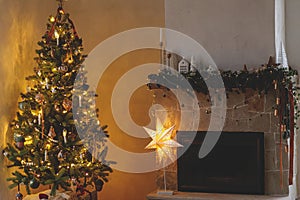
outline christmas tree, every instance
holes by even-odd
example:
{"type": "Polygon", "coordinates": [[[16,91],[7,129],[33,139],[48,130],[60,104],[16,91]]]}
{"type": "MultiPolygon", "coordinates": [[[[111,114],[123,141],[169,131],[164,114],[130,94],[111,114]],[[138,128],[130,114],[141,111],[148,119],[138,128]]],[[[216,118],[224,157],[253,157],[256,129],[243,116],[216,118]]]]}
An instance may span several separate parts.
{"type": "Polygon", "coordinates": [[[16,171],[12,173],[12,177],[7,179],[13,183],[8,187],[13,188],[22,184],[26,185],[26,190],[30,195],[30,188],[36,189],[41,185],[51,185],[51,195],[55,195],[57,188],[69,190],[72,182],[76,182],[81,189],[90,184],[96,187],[97,192],[101,190],[103,183],[107,181],[107,177],[112,170],[109,166],[110,162],[104,160],[107,150],[105,143],[108,136],[105,125],[101,127],[98,118],[98,112],[94,105],[95,94],[89,91],[89,87],[87,83],[86,72],[82,65],[86,56],[83,53],[82,40],[78,35],[74,25],[68,14],[63,9],[61,0],[55,17],[50,15],[46,33],[38,43],[39,47],[36,51],[37,55],[35,59],[38,65],[34,69],[35,74],[26,78],[28,82],[27,92],[22,93],[16,118],[11,125],[14,136],[14,144],[8,144],[3,153],[11,163],[8,167],[15,167],[16,171]]]}

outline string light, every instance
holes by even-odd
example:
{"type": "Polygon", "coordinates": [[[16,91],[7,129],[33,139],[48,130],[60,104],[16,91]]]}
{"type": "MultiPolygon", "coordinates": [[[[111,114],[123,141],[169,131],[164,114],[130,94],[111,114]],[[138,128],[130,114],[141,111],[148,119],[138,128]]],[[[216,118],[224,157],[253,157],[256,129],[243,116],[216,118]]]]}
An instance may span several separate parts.
{"type": "Polygon", "coordinates": [[[50,16],[50,17],[49,21],[53,23],[54,21],[55,23],[55,17],[54,16],[50,16]]]}

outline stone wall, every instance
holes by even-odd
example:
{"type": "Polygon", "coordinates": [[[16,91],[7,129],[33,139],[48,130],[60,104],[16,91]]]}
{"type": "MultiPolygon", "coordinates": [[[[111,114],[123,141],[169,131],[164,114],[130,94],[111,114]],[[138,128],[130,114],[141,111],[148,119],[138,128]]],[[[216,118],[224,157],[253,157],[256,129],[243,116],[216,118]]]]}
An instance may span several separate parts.
{"type": "MultiPolygon", "coordinates": [[[[252,132],[264,132],[265,138],[265,195],[288,195],[288,152],[284,151],[287,144],[285,140],[283,140],[282,148],[280,148],[280,136],[278,118],[274,116],[275,96],[275,92],[270,90],[268,94],[260,94],[257,92],[250,89],[247,89],[244,93],[237,90],[227,94],[227,106],[225,123],[223,129],[225,131],[239,131],[243,132],[247,131],[252,132]],[[280,158],[280,151],[282,151],[283,170],[282,177],[283,187],[281,187],[280,158]]],[[[153,90],[156,104],[161,104],[165,110],[157,110],[156,113],[158,117],[164,116],[172,123],[177,125],[176,130],[185,131],[185,127],[194,127],[189,123],[195,123],[195,118],[185,118],[179,129],[178,125],[180,122],[180,117],[183,112],[200,113],[200,121],[197,130],[204,131],[208,129],[208,126],[211,120],[217,120],[211,117],[212,102],[210,100],[209,96],[197,92],[197,102],[192,102],[188,105],[181,105],[181,109],[176,97],[177,95],[184,92],[180,90],[175,90],[176,96],[170,91],[162,89],[153,90]]],[[[177,191],[177,164],[176,162],[166,167],[167,189],[177,191]]],[[[161,170],[158,174],[157,183],[159,189],[163,189],[163,174],[161,170]]]]}

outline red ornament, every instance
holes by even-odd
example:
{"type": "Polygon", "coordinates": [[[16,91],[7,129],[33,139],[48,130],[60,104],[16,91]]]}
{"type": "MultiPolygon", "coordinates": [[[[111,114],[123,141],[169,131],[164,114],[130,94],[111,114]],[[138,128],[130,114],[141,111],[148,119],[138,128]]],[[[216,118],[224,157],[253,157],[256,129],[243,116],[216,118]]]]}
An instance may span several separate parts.
{"type": "Polygon", "coordinates": [[[66,98],[64,99],[62,104],[65,110],[70,111],[72,107],[72,101],[70,101],[70,100],[66,98]]]}
{"type": "Polygon", "coordinates": [[[15,142],[16,147],[20,150],[24,148],[24,146],[25,138],[22,136],[17,136],[16,138],[15,136],[15,140],[16,144],[15,142]]]}
{"type": "Polygon", "coordinates": [[[43,94],[40,93],[36,95],[35,98],[36,102],[40,104],[42,104],[43,103],[45,99],[43,94]]]}
{"type": "Polygon", "coordinates": [[[48,200],[49,196],[45,194],[39,194],[39,199],[42,200],[48,200]]]}

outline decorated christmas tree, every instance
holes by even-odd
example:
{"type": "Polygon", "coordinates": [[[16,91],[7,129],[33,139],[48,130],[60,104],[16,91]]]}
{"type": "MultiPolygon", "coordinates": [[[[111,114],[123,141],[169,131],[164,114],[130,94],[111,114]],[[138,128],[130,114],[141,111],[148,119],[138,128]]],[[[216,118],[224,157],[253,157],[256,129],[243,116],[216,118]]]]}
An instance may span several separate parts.
{"type": "Polygon", "coordinates": [[[12,182],[10,189],[24,184],[28,194],[31,188],[36,189],[41,185],[51,185],[51,195],[55,195],[57,188],[69,190],[72,183],[77,182],[77,189],[83,190],[88,185],[93,185],[97,191],[101,191],[103,183],[107,181],[107,177],[112,170],[109,166],[110,162],[104,161],[107,150],[105,143],[108,136],[105,126],[101,126],[98,117],[98,112],[95,108],[94,100],[95,96],[93,92],[90,92],[83,64],[86,55],[82,54],[82,40],[78,35],[74,25],[68,14],[62,9],[62,0],[60,0],[56,16],[50,16],[46,32],[38,43],[39,47],[35,52],[39,55],[35,58],[37,65],[34,69],[35,74],[26,78],[28,82],[27,92],[22,93],[16,118],[10,126],[14,135],[14,142],[6,147],[3,152],[10,162],[9,168],[13,166],[16,170],[8,180],[12,182]]]}

